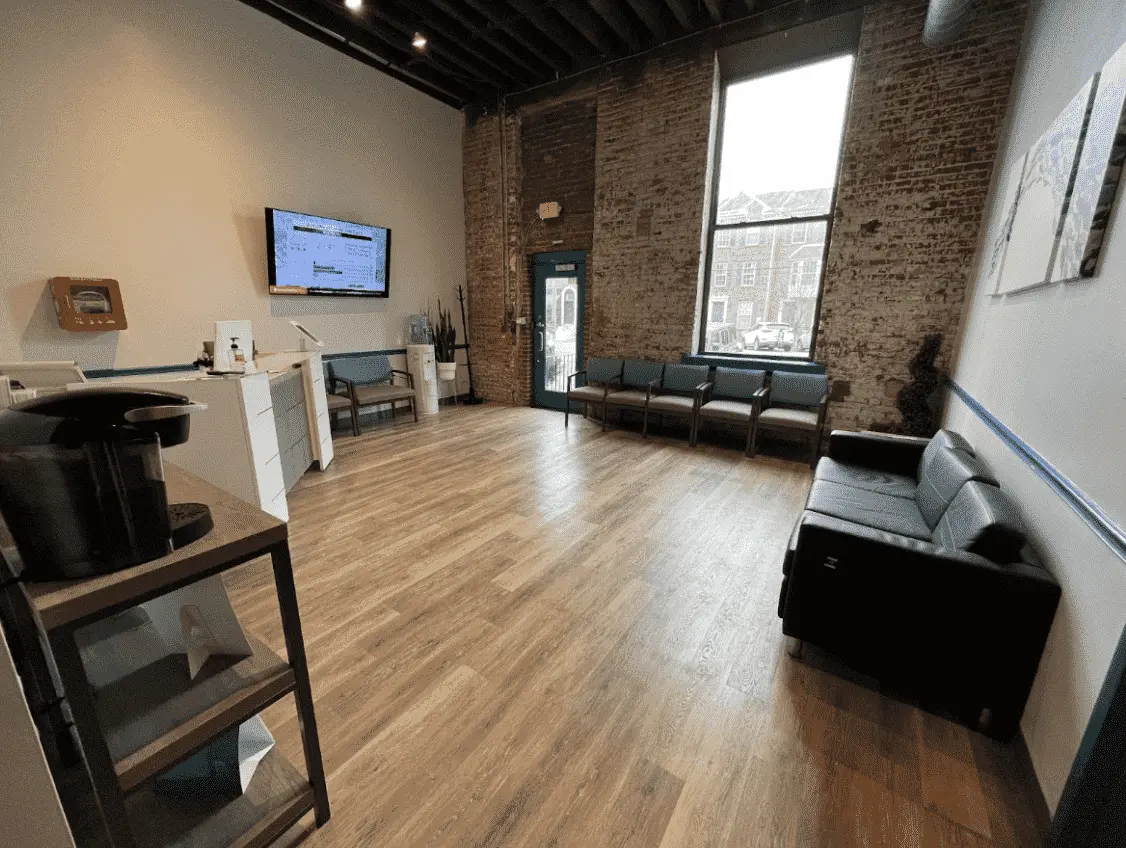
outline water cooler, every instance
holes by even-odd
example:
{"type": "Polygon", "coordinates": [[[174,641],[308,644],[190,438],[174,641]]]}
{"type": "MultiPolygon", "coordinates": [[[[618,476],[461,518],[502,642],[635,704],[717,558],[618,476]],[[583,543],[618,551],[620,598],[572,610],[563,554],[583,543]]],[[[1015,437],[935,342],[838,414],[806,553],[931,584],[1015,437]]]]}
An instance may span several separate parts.
{"type": "Polygon", "coordinates": [[[407,369],[413,378],[417,406],[419,414],[435,414],[439,412],[438,402],[439,398],[434,346],[427,344],[413,344],[407,346],[407,369]]]}

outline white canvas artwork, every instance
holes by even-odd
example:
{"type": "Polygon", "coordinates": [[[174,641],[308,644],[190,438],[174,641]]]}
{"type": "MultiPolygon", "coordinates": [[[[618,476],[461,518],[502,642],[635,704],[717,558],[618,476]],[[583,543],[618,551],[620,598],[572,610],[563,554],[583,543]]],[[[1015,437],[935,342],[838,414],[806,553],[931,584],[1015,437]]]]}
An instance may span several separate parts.
{"type": "Polygon", "coordinates": [[[1049,280],[1058,234],[1065,211],[1085,121],[1090,103],[1094,80],[1089,80],[1028,153],[1009,241],[1004,257],[997,293],[1004,294],[1044,284],[1049,280]]]}
{"type": "Polygon", "coordinates": [[[1002,197],[1004,213],[1003,223],[1000,231],[989,246],[987,274],[987,290],[998,293],[1005,259],[1020,196],[1021,183],[1027,158],[1027,153],[1014,162],[1002,191],[1002,197]]]}
{"type": "Polygon", "coordinates": [[[1106,64],[1097,79],[1095,96],[1069,208],[1064,220],[1051,277],[1052,282],[1075,280],[1094,276],[1111,212],[1119,189],[1126,152],[1126,44],[1106,64]]]}

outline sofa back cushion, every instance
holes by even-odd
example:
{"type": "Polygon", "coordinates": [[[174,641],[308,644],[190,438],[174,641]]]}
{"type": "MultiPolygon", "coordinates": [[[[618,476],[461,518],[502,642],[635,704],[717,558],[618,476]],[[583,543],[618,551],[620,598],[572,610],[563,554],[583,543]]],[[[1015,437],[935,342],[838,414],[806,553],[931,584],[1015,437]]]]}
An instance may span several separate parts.
{"type": "Polygon", "coordinates": [[[797,406],[817,406],[824,395],[828,393],[828,376],[821,374],[808,374],[795,372],[776,371],[772,373],[769,397],[770,404],[781,404],[797,406]]]}
{"type": "Polygon", "coordinates": [[[694,392],[697,386],[707,381],[710,368],[706,365],[668,364],[664,369],[662,388],[667,391],[689,393],[694,392]]]}
{"type": "Polygon", "coordinates": [[[367,385],[384,382],[392,379],[391,366],[387,355],[370,355],[369,356],[347,357],[334,359],[329,362],[329,370],[333,377],[348,380],[358,385],[367,385]]]}
{"type": "Polygon", "coordinates": [[[982,482],[973,481],[965,484],[955,497],[935,528],[932,541],[942,547],[963,550],[978,554],[998,563],[1013,563],[1022,561],[1022,550],[1026,541],[1026,532],[1015,505],[998,487],[982,482]]]}
{"type": "Polygon", "coordinates": [[[586,382],[606,383],[621,376],[623,364],[622,359],[612,359],[597,357],[590,357],[587,362],[586,382]]]}
{"type": "Polygon", "coordinates": [[[966,440],[959,433],[941,428],[932,438],[924,450],[919,462],[916,477],[921,480],[925,467],[937,452],[945,448],[960,450],[974,457],[975,452],[966,440]]]}
{"type": "Polygon", "coordinates": [[[633,360],[625,360],[621,377],[623,386],[633,388],[645,388],[649,382],[662,377],[664,367],[663,363],[657,363],[633,360]]]}
{"type": "Polygon", "coordinates": [[[746,400],[750,400],[759,389],[765,384],[766,372],[762,370],[757,370],[721,367],[716,367],[712,396],[746,400]]]}
{"type": "Polygon", "coordinates": [[[966,483],[976,481],[999,485],[994,477],[980,460],[962,451],[946,447],[941,447],[933,451],[923,467],[916,491],[916,504],[930,528],[935,528],[951,503],[966,483]]]}

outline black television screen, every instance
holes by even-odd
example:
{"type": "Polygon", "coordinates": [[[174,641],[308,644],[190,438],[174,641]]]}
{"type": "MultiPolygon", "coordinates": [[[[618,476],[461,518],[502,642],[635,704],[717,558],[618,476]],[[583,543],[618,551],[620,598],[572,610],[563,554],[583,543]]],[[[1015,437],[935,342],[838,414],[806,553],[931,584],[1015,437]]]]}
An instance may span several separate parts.
{"type": "Polygon", "coordinates": [[[391,229],[270,208],[265,208],[270,293],[278,295],[332,295],[388,297],[391,229]]]}

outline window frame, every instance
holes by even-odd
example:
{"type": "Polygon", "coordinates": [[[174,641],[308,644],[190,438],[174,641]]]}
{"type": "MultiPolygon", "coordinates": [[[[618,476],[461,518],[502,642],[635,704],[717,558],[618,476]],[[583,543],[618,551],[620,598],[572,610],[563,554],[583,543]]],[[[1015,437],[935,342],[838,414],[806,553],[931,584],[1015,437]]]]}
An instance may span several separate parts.
{"type": "Polygon", "coordinates": [[[819,265],[819,275],[808,354],[806,358],[786,357],[786,361],[811,362],[815,360],[825,281],[845,150],[844,143],[851,113],[852,98],[856,77],[857,49],[832,51],[803,61],[724,79],[720,81],[719,106],[713,145],[713,172],[711,178],[710,206],[706,240],[703,288],[701,303],[706,305],[698,316],[697,354],[703,356],[719,356],[761,360],[762,356],[744,352],[711,352],[706,350],[712,293],[711,279],[717,232],[740,229],[762,229],[767,227],[800,224],[807,225],[823,222],[825,226],[825,237],[819,265]],[[841,134],[837,167],[829,198],[828,211],[824,214],[725,224],[718,224],[720,176],[722,172],[723,142],[728,90],[733,85],[795,69],[802,66],[842,58],[849,55],[853,60],[841,129],[841,134]]]}

